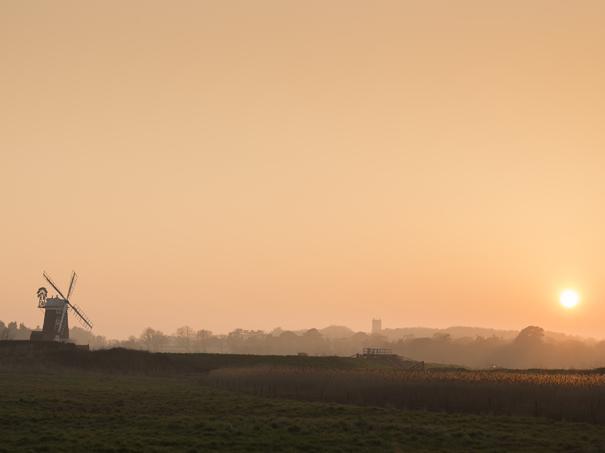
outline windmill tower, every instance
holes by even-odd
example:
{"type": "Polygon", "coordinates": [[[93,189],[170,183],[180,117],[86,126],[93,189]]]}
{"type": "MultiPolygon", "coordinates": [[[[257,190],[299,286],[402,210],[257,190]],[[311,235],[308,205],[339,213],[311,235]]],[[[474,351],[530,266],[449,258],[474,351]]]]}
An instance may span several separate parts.
{"type": "Polygon", "coordinates": [[[48,275],[44,271],[43,275],[46,280],[58,294],[49,298],[47,289],[44,287],[39,288],[37,292],[38,302],[38,307],[44,309],[45,313],[42,331],[33,331],[30,338],[33,341],[67,341],[69,338],[69,327],[68,314],[69,310],[85,328],[92,329],[93,324],[77,305],[73,305],[70,301],[78,275],[73,271],[66,298],[48,275]]]}

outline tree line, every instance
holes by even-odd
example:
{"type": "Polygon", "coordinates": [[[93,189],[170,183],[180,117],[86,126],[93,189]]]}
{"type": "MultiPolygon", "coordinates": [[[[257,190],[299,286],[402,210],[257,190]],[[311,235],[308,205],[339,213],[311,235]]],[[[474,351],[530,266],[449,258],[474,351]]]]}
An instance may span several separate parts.
{"type": "MultiPolygon", "coordinates": [[[[399,337],[389,335],[354,332],[342,327],[335,336],[334,328],[318,329],[314,328],[297,332],[279,329],[271,331],[236,329],[226,334],[217,334],[205,329],[196,330],[188,326],[183,326],[170,335],[149,327],[137,336],[131,336],[125,340],[111,340],[77,327],[70,328],[70,339],[79,344],[89,344],[92,349],[104,349],[117,347],[155,352],[256,354],[267,355],[323,355],[350,356],[360,353],[367,347],[389,348],[393,353],[410,359],[478,368],[588,368],[605,367],[605,341],[582,340],[574,337],[550,337],[540,327],[530,326],[522,330],[513,338],[494,336],[455,337],[444,331],[437,331],[429,336],[404,335],[399,337]]],[[[32,330],[21,323],[11,322],[7,324],[0,321],[0,339],[28,340],[32,330]]]]}

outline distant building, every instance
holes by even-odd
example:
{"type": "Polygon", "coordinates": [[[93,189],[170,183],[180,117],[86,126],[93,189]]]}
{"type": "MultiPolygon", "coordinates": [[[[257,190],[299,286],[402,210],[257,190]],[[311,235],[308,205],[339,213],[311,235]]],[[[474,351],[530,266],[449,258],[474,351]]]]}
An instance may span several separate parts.
{"type": "Polygon", "coordinates": [[[373,319],[372,322],[372,328],[371,333],[374,334],[380,334],[382,330],[382,324],[381,319],[373,319]]]}

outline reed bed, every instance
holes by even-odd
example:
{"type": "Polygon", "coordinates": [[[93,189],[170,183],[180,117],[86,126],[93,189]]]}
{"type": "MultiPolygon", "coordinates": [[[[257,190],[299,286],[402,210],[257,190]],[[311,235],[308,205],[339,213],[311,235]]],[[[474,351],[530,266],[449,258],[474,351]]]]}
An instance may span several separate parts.
{"type": "Polygon", "coordinates": [[[558,372],[527,371],[523,372],[503,371],[413,371],[358,369],[345,370],[332,369],[274,367],[252,367],[212,370],[204,380],[207,384],[223,388],[268,397],[362,405],[391,407],[403,409],[483,414],[534,416],[593,423],[605,423],[605,375],[599,373],[562,371],[558,372]]]}

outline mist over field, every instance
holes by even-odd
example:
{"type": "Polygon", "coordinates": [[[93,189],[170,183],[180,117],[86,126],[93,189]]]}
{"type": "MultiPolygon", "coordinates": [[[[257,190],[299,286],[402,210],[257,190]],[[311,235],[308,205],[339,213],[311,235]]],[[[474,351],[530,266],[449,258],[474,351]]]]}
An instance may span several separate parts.
{"type": "MultiPolygon", "coordinates": [[[[493,329],[465,327],[453,327],[445,329],[411,328],[385,329],[378,333],[355,332],[344,326],[330,326],[325,328],[296,331],[288,331],[277,328],[269,332],[237,329],[227,334],[216,334],[204,329],[198,330],[185,326],[170,334],[149,327],[140,334],[124,340],[108,339],[77,327],[70,329],[70,338],[78,344],[89,345],[92,349],[123,348],[156,352],[248,354],[267,355],[293,355],[342,356],[347,357],[362,353],[365,348],[385,348],[394,354],[414,360],[476,368],[594,368],[605,367],[605,342],[552,332],[545,332],[541,327],[529,326],[519,331],[504,331],[493,329]]],[[[0,339],[29,339],[31,330],[22,324],[11,323],[7,325],[0,321],[0,339]]]]}

